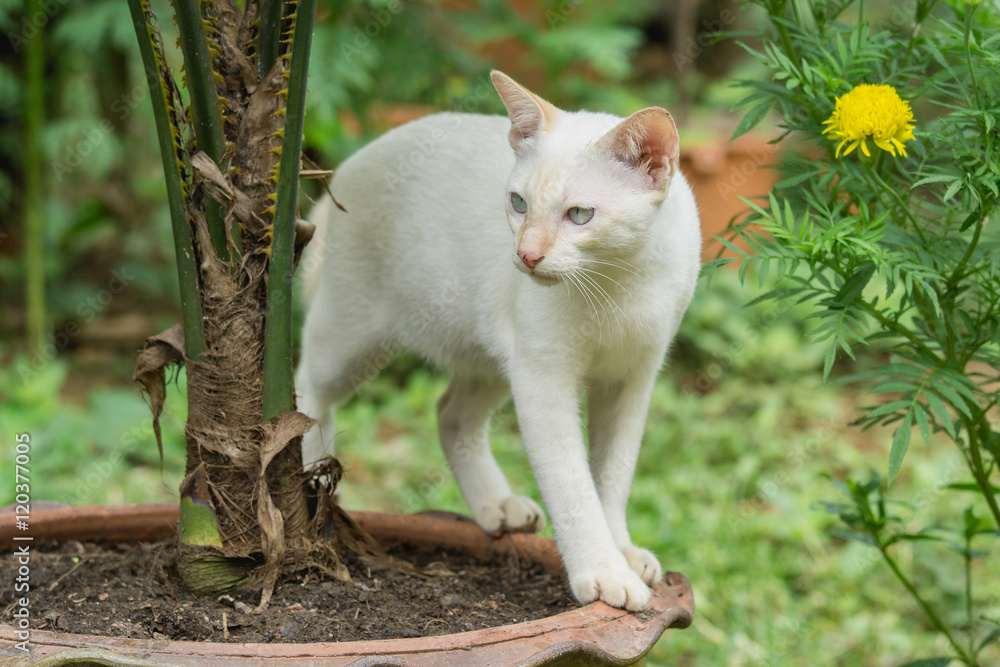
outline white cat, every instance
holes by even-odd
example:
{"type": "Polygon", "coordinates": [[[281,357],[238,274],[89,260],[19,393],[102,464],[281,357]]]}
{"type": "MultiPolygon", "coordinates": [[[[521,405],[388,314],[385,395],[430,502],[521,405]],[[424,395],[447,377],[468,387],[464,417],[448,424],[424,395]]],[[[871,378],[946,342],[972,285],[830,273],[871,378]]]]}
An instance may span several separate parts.
{"type": "Polygon", "coordinates": [[[304,437],[304,456],[307,464],[333,451],[334,418],[330,406],[344,400],[400,347],[415,349],[451,374],[451,383],[437,405],[441,443],[474,519],[486,530],[538,530],[544,526],[543,512],[533,500],[514,495],[490,451],[487,435],[490,415],[512,392],[521,432],[575,596],[582,604],[597,600],[635,611],[645,606],[662,570],[653,554],[632,544],[626,525],[626,505],[655,377],[696,287],[701,237],[696,206],[688,184],[678,170],[678,134],[669,113],[653,106],[624,119],[601,113],[560,111],[498,71],[492,78],[510,117],[444,113],[430,116],[391,131],[344,162],[332,180],[332,191],[343,212],[326,200],[316,209],[328,231],[303,262],[324,255],[304,332],[299,378],[300,410],[322,421],[304,437]],[[586,390],[589,406],[589,457],[580,421],[580,400],[586,390]]]}

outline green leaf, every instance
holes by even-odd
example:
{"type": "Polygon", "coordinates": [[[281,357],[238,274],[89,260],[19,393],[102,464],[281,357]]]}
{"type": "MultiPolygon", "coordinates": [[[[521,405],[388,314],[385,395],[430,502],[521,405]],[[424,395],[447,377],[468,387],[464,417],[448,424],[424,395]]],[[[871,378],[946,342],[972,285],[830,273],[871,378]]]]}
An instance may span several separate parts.
{"type": "MultiPolygon", "coordinates": [[[[956,490],[977,493],[983,493],[981,488],[976,482],[964,482],[960,483],[955,483],[944,485],[944,488],[952,490],[956,490]]],[[[989,488],[994,495],[1000,494],[1000,488],[991,485],[989,488]]]]}
{"type": "Polygon", "coordinates": [[[904,542],[929,541],[945,543],[953,546],[957,546],[951,540],[937,535],[921,533],[915,534],[903,534],[895,535],[885,541],[886,546],[899,542],[904,542]]]}
{"type": "Polygon", "coordinates": [[[888,484],[891,484],[899,470],[908,448],[912,433],[912,413],[908,412],[905,416],[893,435],[893,440],[890,454],[888,484]]]}
{"type": "Polygon", "coordinates": [[[761,122],[772,106],[772,101],[768,101],[757,105],[746,112],[730,139],[731,141],[748,132],[761,122]]]}
{"type": "Polygon", "coordinates": [[[953,182],[949,186],[944,195],[942,199],[943,202],[947,202],[950,198],[954,196],[963,185],[965,180],[958,179],[953,182]]]}
{"type": "Polygon", "coordinates": [[[869,535],[853,531],[836,530],[830,530],[830,534],[835,537],[864,544],[868,546],[876,546],[874,539],[869,535]]]}
{"type": "Polygon", "coordinates": [[[970,506],[963,512],[964,524],[964,534],[966,540],[970,540],[979,534],[996,533],[996,530],[992,528],[992,523],[988,520],[982,517],[975,516],[974,508],[970,506]]]}
{"type": "Polygon", "coordinates": [[[702,275],[706,276],[711,274],[718,269],[731,263],[741,261],[737,258],[728,257],[720,258],[714,259],[705,263],[702,268],[702,275]]]}
{"type": "Polygon", "coordinates": [[[953,174],[941,174],[924,178],[917,181],[911,186],[911,189],[915,189],[923,185],[933,183],[950,182],[956,179],[953,174]]]}
{"type": "Polygon", "coordinates": [[[951,663],[953,659],[949,657],[935,657],[933,658],[929,658],[921,659],[907,663],[900,667],[946,667],[951,663]]]}
{"type": "Polygon", "coordinates": [[[928,390],[924,390],[923,395],[938,421],[951,438],[955,439],[957,435],[953,421],[946,406],[936,394],[928,390]]]}
{"type": "Polygon", "coordinates": [[[810,505],[810,509],[814,511],[820,511],[828,513],[838,515],[845,513],[850,507],[842,503],[835,503],[827,501],[820,501],[810,505]]]}
{"type": "Polygon", "coordinates": [[[968,407],[957,392],[950,386],[941,382],[935,382],[933,385],[936,392],[940,393],[954,407],[965,416],[971,419],[972,415],[968,407]]]}
{"type": "Polygon", "coordinates": [[[945,382],[965,398],[970,403],[976,404],[978,400],[975,391],[975,386],[964,373],[960,373],[950,369],[943,369],[940,374],[945,382]]]}
{"type": "Polygon", "coordinates": [[[873,420],[879,419],[887,415],[895,413],[903,409],[909,408],[911,401],[901,399],[882,404],[871,411],[866,417],[866,419],[873,420]]]}
{"type": "Polygon", "coordinates": [[[895,380],[881,383],[872,387],[868,392],[869,395],[893,392],[906,392],[911,391],[915,388],[912,383],[895,380]]]}
{"type": "Polygon", "coordinates": [[[997,641],[1000,637],[1000,628],[995,629],[982,640],[978,646],[976,650],[977,654],[983,650],[987,646],[992,643],[997,641]]]}
{"type": "Polygon", "coordinates": [[[930,436],[930,430],[927,413],[928,409],[923,403],[916,403],[913,410],[913,413],[922,438],[925,444],[929,444],[930,436]]]}
{"type": "Polygon", "coordinates": [[[819,172],[813,171],[806,171],[786,178],[775,185],[775,189],[780,190],[793,187],[816,177],[819,172]]]}
{"type": "Polygon", "coordinates": [[[726,248],[735,253],[740,257],[745,258],[749,257],[749,254],[743,249],[737,246],[730,241],[720,236],[713,236],[714,239],[726,248]]]}
{"type": "Polygon", "coordinates": [[[829,347],[824,358],[823,380],[826,382],[832,369],[833,364],[835,363],[838,347],[835,340],[829,347]]]}

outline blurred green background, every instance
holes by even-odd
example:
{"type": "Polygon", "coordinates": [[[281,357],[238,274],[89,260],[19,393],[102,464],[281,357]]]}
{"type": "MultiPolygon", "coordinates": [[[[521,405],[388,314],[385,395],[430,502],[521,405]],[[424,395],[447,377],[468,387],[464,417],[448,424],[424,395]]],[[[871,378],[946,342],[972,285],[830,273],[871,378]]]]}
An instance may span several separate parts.
{"type": "MultiPolygon", "coordinates": [[[[184,375],[169,386],[162,471],[147,409],[131,382],[134,357],[144,338],[179,321],[170,231],[148,97],[126,5],[120,0],[49,0],[29,8],[20,0],[0,0],[0,237],[0,418],[1,506],[13,501],[13,434],[31,433],[31,497],[77,504],[168,501],[174,499],[183,468],[184,375]],[[24,254],[25,165],[31,114],[40,115],[44,260],[33,268],[24,254]],[[26,341],[25,274],[32,269],[45,273],[45,343],[33,352],[26,341]],[[41,81],[26,74],[26,45],[38,34],[45,49],[41,81]],[[41,108],[31,103],[32,86],[43,93],[41,108]]],[[[692,629],[668,632],[650,654],[649,665],[894,665],[946,651],[925,618],[865,546],[830,536],[834,518],[814,508],[824,500],[840,500],[824,473],[840,478],[885,469],[889,440],[885,433],[853,429],[854,408],[866,399],[820,377],[824,350],[806,340],[808,311],[791,303],[746,306],[761,290],[740,285],[733,272],[722,270],[704,278],[655,393],[629,510],[634,541],[655,550],[666,568],[685,572],[694,585],[698,610],[692,629]]],[[[704,181],[698,193],[707,229],[726,226],[734,189],[747,196],[764,194],[774,156],[766,145],[729,167],[727,141],[736,123],[729,106],[742,95],[730,83],[756,74],[732,40],[718,41],[722,31],[740,31],[758,19],[734,0],[568,0],[501,2],[484,0],[320,1],[311,68],[305,147],[311,160],[328,169],[388,127],[436,109],[500,113],[503,107],[488,85],[488,71],[497,66],[560,106],[625,114],[655,103],[671,110],[679,120],[687,170],[704,181]]],[[[340,490],[345,507],[405,512],[465,508],[436,441],[434,403],[445,387],[445,377],[405,354],[340,410],[338,452],[348,471],[340,490]]],[[[932,446],[912,453],[890,494],[926,525],[953,509],[940,490],[965,468],[950,448],[932,446]]],[[[901,545],[900,562],[936,583],[929,594],[961,616],[960,574],[933,556],[934,545],[901,545]]],[[[493,444],[517,491],[538,497],[510,405],[494,422],[493,444]]],[[[176,34],[167,3],[154,1],[168,45],[176,34]]],[[[835,378],[873,362],[862,357],[839,363],[835,378]]]]}

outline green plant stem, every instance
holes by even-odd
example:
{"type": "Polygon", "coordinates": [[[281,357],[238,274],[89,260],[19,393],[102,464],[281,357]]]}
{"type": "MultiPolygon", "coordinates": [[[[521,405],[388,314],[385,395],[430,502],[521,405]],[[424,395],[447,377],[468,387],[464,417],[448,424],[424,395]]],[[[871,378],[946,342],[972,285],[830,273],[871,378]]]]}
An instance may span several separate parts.
{"type": "Polygon", "coordinates": [[[877,320],[885,328],[895,334],[906,339],[919,351],[926,356],[935,360],[940,365],[943,361],[940,356],[932,350],[915,334],[911,331],[899,325],[886,317],[868,301],[859,300],[863,308],[877,320]]]}
{"type": "Polygon", "coordinates": [[[972,587],[971,580],[972,576],[971,569],[972,556],[971,555],[971,536],[967,535],[964,556],[965,590],[966,598],[966,605],[967,623],[969,628],[968,635],[968,654],[972,656],[976,656],[975,645],[974,621],[973,614],[972,587]]]}
{"type": "Polygon", "coordinates": [[[983,464],[976,424],[968,418],[962,418],[969,438],[969,456],[970,468],[976,482],[980,488],[996,524],[1000,530],[1000,507],[993,492],[983,464]]]}
{"type": "Polygon", "coordinates": [[[284,4],[283,0],[261,0],[260,28],[257,43],[257,68],[259,77],[263,78],[278,58],[281,35],[281,26],[284,4]]]}
{"type": "MultiPolygon", "coordinates": [[[[963,348],[963,353],[958,359],[961,368],[964,368],[975,356],[980,349],[994,341],[987,337],[980,337],[979,339],[963,348]]],[[[975,329],[989,323],[989,313],[993,313],[1000,302],[1000,293],[998,291],[985,307],[980,308],[980,316],[977,320],[975,329]]],[[[983,411],[987,411],[990,407],[986,406],[983,411]]],[[[990,403],[995,403],[995,400],[990,403]]]]}
{"type": "Polygon", "coordinates": [[[919,2],[918,2],[914,9],[914,24],[907,45],[906,55],[904,59],[905,63],[909,63],[912,52],[916,42],[917,37],[922,27],[921,8],[919,2]]]}
{"type": "Polygon", "coordinates": [[[908,206],[896,190],[886,183],[877,172],[868,162],[864,162],[865,170],[882,189],[895,199],[902,212],[910,222],[921,240],[922,243],[926,248],[928,243],[923,231],[918,224],[916,219],[910,211],[908,206]]]}
{"type": "Polygon", "coordinates": [[[881,541],[878,536],[874,535],[878,549],[894,574],[927,615],[936,629],[944,635],[963,661],[970,665],[976,664],[973,657],[966,653],[954,638],[932,608],[920,595],[916,589],[902,572],[896,562],[889,554],[886,547],[881,541]]]}
{"type": "Polygon", "coordinates": [[[186,357],[199,361],[204,355],[204,338],[199,289],[199,278],[191,229],[188,223],[184,200],[185,190],[176,151],[177,129],[170,118],[169,110],[173,101],[168,91],[168,83],[160,67],[165,67],[152,24],[147,18],[148,4],[147,0],[127,0],[138,42],[149,89],[166,184],[168,207],[171,219],[180,289],[186,357]]]}
{"type": "Polygon", "coordinates": [[[777,28],[787,55],[795,70],[796,75],[801,79],[801,73],[798,68],[801,60],[797,57],[793,43],[786,27],[781,21],[774,21],[777,28]]]}
{"type": "MultiPolygon", "coordinates": [[[[173,0],[187,79],[187,85],[190,95],[194,129],[198,146],[218,165],[221,161],[225,148],[225,143],[217,93],[214,79],[215,73],[198,0],[173,0]]],[[[209,234],[217,256],[226,263],[230,258],[221,205],[209,197],[206,201],[206,213],[209,234]]]]}
{"type": "MultiPolygon", "coordinates": [[[[47,315],[45,287],[45,271],[42,160],[42,123],[44,116],[44,91],[46,83],[44,78],[45,54],[44,30],[38,29],[28,41],[25,53],[25,71],[26,89],[23,111],[24,115],[25,148],[24,159],[25,194],[24,200],[25,274],[25,301],[27,321],[26,341],[29,352],[33,354],[40,352],[44,343],[47,315]]],[[[27,6],[27,16],[33,16],[42,12],[40,0],[31,0],[27,6]]]]}
{"type": "Polygon", "coordinates": [[[295,228],[298,210],[298,184],[301,159],[307,78],[316,0],[301,0],[297,6],[292,39],[286,114],[279,165],[270,261],[265,326],[266,343],[264,356],[263,419],[267,420],[276,415],[294,408],[294,398],[292,368],[292,286],[295,228]]]}
{"type": "Polygon", "coordinates": [[[980,222],[976,223],[972,238],[966,251],[947,281],[947,285],[949,289],[954,289],[964,277],[964,270],[978,246],[985,220],[992,208],[993,202],[991,201],[983,212],[980,222]]]}
{"type": "Polygon", "coordinates": [[[965,18],[964,16],[964,35],[966,62],[968,66],[971,80],[971,90],[973,91],[976,104],[977,111],[982,111],[983,107],[974,66],[972,59],[970,43],[972,26],[977,5],[967,2],[964,5],[965,18]]]}

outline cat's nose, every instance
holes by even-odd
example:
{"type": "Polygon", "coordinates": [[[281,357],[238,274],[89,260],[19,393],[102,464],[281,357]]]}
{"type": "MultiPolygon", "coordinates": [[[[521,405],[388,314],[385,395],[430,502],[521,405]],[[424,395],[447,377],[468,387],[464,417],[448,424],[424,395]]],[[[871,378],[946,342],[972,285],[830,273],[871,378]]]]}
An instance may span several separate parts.
{"type": "Polygon", "coordinates": [[[531,269],[533,269],[544,259],[544,255],[540,255],[536,253],[528,252],[519,252],[518,254],[523,263],[531,269]]]}

